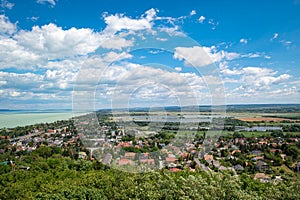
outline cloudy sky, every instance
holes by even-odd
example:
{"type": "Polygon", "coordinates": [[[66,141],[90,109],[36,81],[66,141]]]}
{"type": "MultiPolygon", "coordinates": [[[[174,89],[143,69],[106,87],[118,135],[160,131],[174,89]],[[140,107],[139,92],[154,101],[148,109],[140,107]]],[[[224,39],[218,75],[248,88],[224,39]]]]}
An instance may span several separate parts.
{"type": "Polygon", "coordinates": [[[300,103],[300,0],[259,1],[257,0],[233,1],[209,0],[188,1],[180,0],[165,1],[131,0],[122,1],[112,0],[101,1],[97,0],[82,1],[61,0],[0,0],[0,109],[18,109],[81,108],[95,109],[113,107],[134,107],[138,106],[232,104],[277,103],[300,103]]]}

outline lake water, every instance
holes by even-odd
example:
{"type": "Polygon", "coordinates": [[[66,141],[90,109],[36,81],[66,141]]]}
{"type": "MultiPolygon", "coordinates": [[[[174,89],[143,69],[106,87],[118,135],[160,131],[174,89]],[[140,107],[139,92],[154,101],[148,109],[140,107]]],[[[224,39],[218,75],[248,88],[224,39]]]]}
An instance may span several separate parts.
{"type": "Polygon", "coordinates": [[[282,127],[278,127],[266,126],[262,127],[254,126],[256,127],[246,128],[243,130],[250,131],[264,131],[262,132],[267,131],[282,130],[282,127]]]}
{"type": "MultiPolygon", "coordinates": [[[[190,123],[209,122],[211,122],[212,118],[213,117],[208,116],[196,115],[184,115],[183,119],[178,116],[165,116],[155,115],[151,115],[149,116],[127,116],[121,119],[124,121],[139,121],[158,122],[169,122],[190,123]]],[[[222,116],[217,116],[220,117],[222,116]]]]}
{"type": "Polygon", "coordinates": [[[53,112],[45,111],[4,111],[0,112],[0,128],[6,127],[7,128],[14,128],[12,127],[31,125],[39,123],[54,122],[58,120],[66,120],[71,118],[75,115],[71,111],[67,111],[63,110],[65,111],[51,111],[53,112]]]}

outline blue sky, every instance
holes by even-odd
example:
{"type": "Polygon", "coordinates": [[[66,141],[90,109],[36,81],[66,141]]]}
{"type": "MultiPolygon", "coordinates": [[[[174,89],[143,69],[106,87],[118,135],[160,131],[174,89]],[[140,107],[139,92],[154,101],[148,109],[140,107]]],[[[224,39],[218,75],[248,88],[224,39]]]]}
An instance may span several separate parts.
{"type": "Polygon", "coordinates": [[[230,104],[277,103],[299,103],[300,95],[300,0],[294,0],[258,1],[259,0],[231,1],[204,0],[190,1],[177,0],[169,1],[128,0],[87,1],[71,0],[0,0],[0,108],[15,109],[34,109],[67,108],[94,109],[113,107],[134,107],[138,106],[230,104]]]}

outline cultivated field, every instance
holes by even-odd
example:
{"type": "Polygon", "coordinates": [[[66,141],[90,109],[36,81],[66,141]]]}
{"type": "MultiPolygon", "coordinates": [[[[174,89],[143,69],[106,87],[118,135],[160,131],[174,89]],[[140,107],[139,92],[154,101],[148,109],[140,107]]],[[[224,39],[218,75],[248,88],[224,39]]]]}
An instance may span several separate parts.
{"type": "Polygon", "coordinates": [[[289,119],[285,118],[281,118],[269,117],[247,117],[243,118],[236,118],[242,121],[251,122],[276,122],[289,121],[293,122],[291,121],[296,121],[294,120],[289,119]]]}

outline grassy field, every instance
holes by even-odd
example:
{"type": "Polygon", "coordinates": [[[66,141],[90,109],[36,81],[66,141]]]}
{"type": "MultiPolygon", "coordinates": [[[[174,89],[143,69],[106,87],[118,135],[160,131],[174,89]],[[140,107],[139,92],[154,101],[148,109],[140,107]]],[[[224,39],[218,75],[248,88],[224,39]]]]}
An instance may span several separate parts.
{"type": "MultiPolygon", "coordinates": [[[[251,132],[245,131],[240,131],[239,133],[244,135],[244,136],[248,138],[255,137],[266,136],[270,136],[271,133],[269,131],[263,132],[265,131],[255,131],[251,132]]],[[[229,132],[229,134],[233,134],[233,132],[229,132]]]]}
{"type": "Polygon", "coordinates": [[[300,113],[284,113],[276,114],[272,113],[274,114],[267,114],[263,116],[266,116],[280,118],[294,119],[299,120],[300,120],[300,113]]]}
{"type": "Polygon", "coordinates": [[[272,170],[274,170],[275,174],[279,174],[281,170],[282,171],[283,170],[285,174],[294,174],[294,172],[285,165],[280,165],[282,166],[276,166],[272,167],[272,170]]]}

